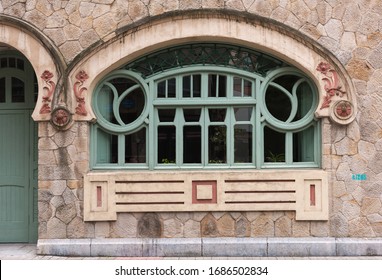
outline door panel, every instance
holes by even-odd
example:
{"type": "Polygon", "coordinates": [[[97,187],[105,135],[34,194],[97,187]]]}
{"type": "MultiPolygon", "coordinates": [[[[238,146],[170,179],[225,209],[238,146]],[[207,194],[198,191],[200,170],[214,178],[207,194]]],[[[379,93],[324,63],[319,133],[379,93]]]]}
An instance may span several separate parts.
{"type": "Polygon", "coordinates": [[[30,122],[29,111],[21,110],[1,110],[0,113],[0,242],[29,242],[29,216],[30,202],[28,198],[30,191],[30,151],[29,146],[30,140],[30,122]]]}

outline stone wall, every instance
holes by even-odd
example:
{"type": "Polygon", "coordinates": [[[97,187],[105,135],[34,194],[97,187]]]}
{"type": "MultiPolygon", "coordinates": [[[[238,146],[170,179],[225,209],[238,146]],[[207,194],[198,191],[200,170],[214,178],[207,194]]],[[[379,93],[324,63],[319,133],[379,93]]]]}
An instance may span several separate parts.
{"type": "Polygon", "coordinates": [[[86,1],[72,0],[67,1],[49,0],[2,0],[0,4],[0,12],[29,22],[51,39],[62,54],[68,64],[72,63],[94,44],[100,44],[116,36],[119,31],[154,17],[189,10],[210,10],[240,11],[242,15],[257,15],[280,23],[281,28],[291,28],[314,40],[339,60],[348,72],[358,95],[359,112],[355,121],[347,126],[334,125],[328,120],[322,121],[323,168],[330,173],[330,222],[296,222],[292,213],[231,213],[119,214],[118,222],[82,223],[82,207],[83,195],[82,176],[88,169],[89,164],[88,123],[77,122],[67,131],[57,131],[48,123],[39,123],[39,238],[120,237],[150,236],[175,237],[220,236],[304,236],[369,237],[382,236],[382,116],[380,112],[382,101],[379,94],[382,90],[382,2],[378,0],[223,0],[90,0],[86,1]],[[352,174],[367,174],[364,181],[353,180],[352,174]]]}

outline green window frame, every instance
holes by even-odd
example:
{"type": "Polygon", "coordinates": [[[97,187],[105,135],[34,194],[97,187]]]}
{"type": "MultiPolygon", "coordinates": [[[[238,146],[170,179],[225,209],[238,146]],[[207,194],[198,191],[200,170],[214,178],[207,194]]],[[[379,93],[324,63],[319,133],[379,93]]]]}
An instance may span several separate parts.
{"type": "Polygon", "coordinates": [[[92,101],[97,121],[91,128],[91,169],[219,169],[252,168],[260,169],[302,167],[319,168],[320,164],[321,134],[319,121],[313,116],[318,104],[318,95],[316,87],[309,77],[296,68],[257,52],[232,46],[213,44],[201,44],[176,47],[159,52],[131,63],[107,75],[96,87],[92,101]],[[192,58],[187,60],[187,54],[192,58]]]}

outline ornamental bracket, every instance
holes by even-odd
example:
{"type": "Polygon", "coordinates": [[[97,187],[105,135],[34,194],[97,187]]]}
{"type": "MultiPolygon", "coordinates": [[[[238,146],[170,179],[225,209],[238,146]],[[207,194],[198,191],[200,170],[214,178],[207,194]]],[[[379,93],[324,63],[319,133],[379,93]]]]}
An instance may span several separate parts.
{"type": "Polygon", "coordinates": [[[355,106],[354,101],[351,95],[344,88],[337,72],[329,63],[325,62],[320,62],[317,67],[316,70],[321,73],[323,77],[321,79],[324,83],[323,89],[324,89],[320,102],[319,108],[316,112],[316,117],[328,117],[334,122],[341,125],[346,125],[351,123],[355,118],[355,106]]]}

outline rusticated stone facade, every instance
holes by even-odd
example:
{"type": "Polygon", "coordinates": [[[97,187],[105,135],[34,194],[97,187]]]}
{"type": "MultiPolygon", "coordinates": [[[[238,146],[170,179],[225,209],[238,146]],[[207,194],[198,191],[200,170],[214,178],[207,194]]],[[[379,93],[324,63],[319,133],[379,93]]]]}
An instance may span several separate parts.
{"type": "MultiPolygon", "coordinates": [[[[150,213],[120,213],[116,222],[83,222],[83,177],[89,170],[89,122],[75,120],[68,130],[60,130],[47,121],[39,122],[38,158],[39,162],[39,239],[70,238],[177,237],[382,237],[382,100],[380,96],[382,88],[382,1],[374,0],[148,0],[70,0],[66,1],[50,0],[5,0],[0,2],[0,14],[27,23],[35,34],[42,34],[62,59],[62,68],[68,69],[63,75],[68,78],[70,71],[114,40],[120,40],[122,45],[124,33],[131,35],[143,25],[154,25],[171,18],[198,18],[197,11],[208,17],[217,17],[240,21],[256,21],[272,25],[274,30],[287,35],[338,62],[337,69],[342,68],[348,76],[348,83],[353,87],[356,98],[357,114],[354,121],[347,125],[339,125],[326,118],[322,118],[322,169],[327,171],[329,180],[329,221],[296,221],[294,212],[214,212],[150,213]],[[366,174],[366,180],[356,180],[355,174],[366,174]]],[[[57,93],[66,105],[74,107],[75,100],[69,101],[62,97],[73,81],[67,81],[66,88],[57,93]]],[[[2,31],[8,24],[7,20],[0,19],[0,43],[9,43],[2,41],[2,31]]],[[[19,41],[10,46],[20,50],[19,41]]],[[[89,96],[93,87],[89,86],[89,96]]],[[[173,34],[180,38],[182,34],[173,34]]]]}

